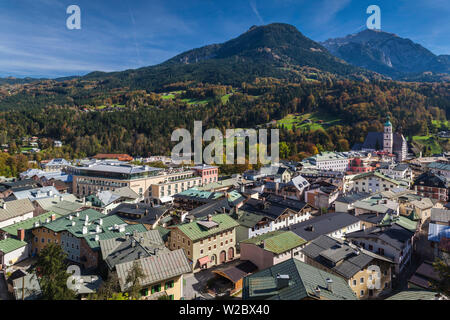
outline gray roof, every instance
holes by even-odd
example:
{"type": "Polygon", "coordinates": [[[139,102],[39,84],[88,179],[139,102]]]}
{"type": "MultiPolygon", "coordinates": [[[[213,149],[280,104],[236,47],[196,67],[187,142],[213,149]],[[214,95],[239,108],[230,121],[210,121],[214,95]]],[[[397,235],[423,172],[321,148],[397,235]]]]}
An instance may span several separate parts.
{"type": "Polygon", "coordinates": [[[243,292],[242,296],[244,300],[250,299],[287,300],[299,300],[311,298],[321,298],[329,300],[356,300],[357,298],[348,284],[343,278],[327,272],[292,258],[277,264],[271,267],[245,277],[243,283],[243,292]],[[287,287],[277,288],[277,275],[289,277],[287,287]],[[332,280],[332,290],[327,290],[327,279],[332,280]],[[316,295],[316,288],[320,289],[320,296],[316,295]]]}
{"type": "Polygon", "coordinates": [[[123,236],[111,239],[104,240],[100,240],[100,246],[103,258],[110,269],[112,270],[117,264],[136,260],[142,258],[160,254],[169,251],[164,245],[164,243],[158,230],[150,230],[145,232],[135,232],[128,236],[123,236]]]}
{"type": "Polygon", "coordinates": [[[128,164],[123,164],[123,163],[111,165],[112,164],[106,164],[100,163],[102,164],[96,164],[86,167],[77,167],[77,169],[81,169],[85,171],[100,172],[107,172],[127,174],[132,174],[148,172],[160,171],[164,170],[160,168],[156,168],[145,166],[139,166],[128,164]]]}
{"type": "Polygon", "coordinates": [[[433,208],[431,210],[431,216],[430,220],[434,222],[448,224],[450,221],[450,210],[433,208]]]}
{"type": "MultiPolygon", "coordinates": [[[[125,214],[134,216],[130,219],[144,219],[145,221],[141,221],[141,223],[153,224],[157,219],[157,217],[161,217],[169,208],[165,206],[156,207],[143,203],[121,203],[108,214],[111,215],[119,214],[117,215],[125,214]]],[[[131,218],[127,216],[127,220],[131,218]]]]}
{"type": "Polygon", "coordinates": [[[379,239],[389,244],[393,247],[399,250],[402,250],[407,242],[409,240],[413,237],[414,233],[396,224],[392,224],[392,225],[384,227],[374,227],[346,234],[346,238],[354,239],[360,238],[379,239]]]}
{"type": "Polygon", "coordinates": [[[32,203],[29,199],[23,199],[19,200],[16,200],[4,202],[0,203],[0,221],[5,221],[34,211],[34,207],[32,203]]]}
{"type": "Polygon", "coordinates": [[[323,235],[314,240],[304,248],[301,250],[305,255],[328,268],[347,279],[350,278],[358,272],[366,268],[371,261],[378,259],[385,261],[390,261],[390,260],[372,253],[370,255],[364,250],[339,240],[323,235]]]}
{"type": "Polygon", "coordinates": [[[363,199],[367,198],[372,194],[364,192],[359,192],[357,193],[349,193],[342,195],[341,195],[335,200],[338,202],[340,202],[350,204],[363,199]]]}
{"type": "Polygon", "coordinates": [[[77,202],[73,202],[65,200],[64,200],[47,208],[46,210],[51,211],[57,213],[61,215],[67,215],[74,212],[79,210],[85,206],[81,203],[77,202]]]}
{"type": "Polygon", "coordinates": [[[54,197],[55,195],[59,196],[61,195],[54,186],[46,186],[44,187],[38,188],[20,191],[16,191],[15,190],[14,195],[16,199],[25,199],[36,200],[46,198],[54,197]]]}
{"type": "Polygon", "coordinates": [[[302,238],[308,241],[313,240],[322,235],[326,235],[350,225],[357,223],[359,219],[352,215],[347,213],[339,212],[335,212],[333,213],[328,213],[290,226],[284,229],[287,230],[291,230],[302,238]]]}
{"type": "Polygon", "coordinates": [[[56,196],[40,199],[34,200],[42,209],[46,210],[50,210],[50,207],[56,205],[62,201],[70,202],[71,203],[75,203],[77,200],[76,196],[72,194],[61,194],[59,195],[54,195],[56,196]]]}
{"type": "MultiPolygon", "coordinates": [[[[140,281],[140,284],[144,286],[160,282],[192,271],[190,264],[183,249],[179,249],[167,252],[159,255],[147,257],[139,260],[135,260],[142,269],[144,274],[144,279],[140,281]]],[[[117,272],[121,289],[124,293],[130,286],[125,282],[129,272],[133,267],[134,261],[123,263],[116,265],[117,272]]]]}
{"type": "Polygon", "coordinates": [[[392,169],[395,171],[404,171],[408,169],[409,167],[409,165],[405,163],[401,163],[399,164],[392,169]]]}

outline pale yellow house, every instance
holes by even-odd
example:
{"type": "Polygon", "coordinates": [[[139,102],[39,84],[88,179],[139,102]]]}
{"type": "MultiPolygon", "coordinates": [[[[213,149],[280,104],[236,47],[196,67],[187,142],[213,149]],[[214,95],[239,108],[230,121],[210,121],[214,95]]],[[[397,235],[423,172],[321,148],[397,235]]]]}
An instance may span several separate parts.
{"type": "Polygon", "coordinates": [[[209,216],[203,220],[197,220],[190,223],[182,224],[177,226],[171,230],[169,238],[169,250],[183,249],[191,263],[191,267],[193,272],[230,261],[236,259],[236,228],[239,224],[227,214],[217,214],[219,215],[209,216]]]}

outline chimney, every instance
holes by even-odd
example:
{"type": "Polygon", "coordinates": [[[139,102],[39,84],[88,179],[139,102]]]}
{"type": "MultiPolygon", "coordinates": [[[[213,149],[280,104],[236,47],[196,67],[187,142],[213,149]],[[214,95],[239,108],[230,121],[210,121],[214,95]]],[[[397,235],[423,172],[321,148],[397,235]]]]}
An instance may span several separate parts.
{"type": "Polygon", "coordinates": [[[85,217],[85,221],[84,225],[87,226],[89,221],[89,218],[87,214],[85,217]]]}
{"type": "Polygon", "coordinates": [[[321,290],[320,290],[319,286],[317,286],[314,291],[315,291],[315,295],[319,297],[320,297],[321,290]]]}
{"type": "Polygon", "coordinates": [[[75,226],[76,224],[76,222],[74,221],[72,221],[72,226],[75,226]]]}
{"type": "Polygon", "coordinates": [[[99,241],[99,235],[95,235],[95,241],[99,241]]]}
{"type": "Polygon", "coordinates": [[[136,245],[136,241],[133,237],[133,239],[131,239],[131,245],[133,249],[136,245]]]}
{"type": "Polygon", "coordinates": [[[207,217],[208,221],[212,221],[212,215],[210,214],[209,213],[207,217]]]}
{"type": "Polygon", "coordinates": [[[96,225],[96,233],[100,233],[101,231],[100,225],[96,225]]]}
{"type": "Polygon", "coordinates": [[[71,215],[69,215],[69,220],[73,220],[73,216],[71,215]]]}
{"type": "Polygon", "coordinates": [[[88,231],[86,226],[83,226],[82,230],[82,234],[84,235],[87,234],[88,231]]]}
{"type": "Polygon", "coordinates": [[[21,241],[24,241],[25,237],[25,230],[23,229],[18,229],[17,232],[18,239],[21,241]]]}
{"type": "Polygon", "coordinates": [[[60,196],[59,199],[61,201],[63,201],[63,196],[60,196]]]}
{"type": "Polygon", "coordinates": [[[328,278],[326,280],[327,286],[327,290],[331,292],[333,291],[333,283],[332,279],[328,278]]]}
{"type": "Polygon", "coordinates": [[[52,221],[56,220],[56,215],[54,214],[52,214],[50,218],[51,218],[51,222],[52,221]]]}
{"type": "Polygon", "coordinates": [[[289,283],[289,279],[290,279],[289,275],[283,275],[277,274],[276,279],[277,289],[279,290],[288,287],[289,283]]]}
{"type": "Polygon", "coordinates": [[[100,226],[103,225],[103,220],[101,217],[98,221],[98,222],[100,226]]]}
{"type": "Polygon", "coordinates": [[[49,223],[50,221],[50,219],[48,217],[46,220],[46,223],[49,223]]]}

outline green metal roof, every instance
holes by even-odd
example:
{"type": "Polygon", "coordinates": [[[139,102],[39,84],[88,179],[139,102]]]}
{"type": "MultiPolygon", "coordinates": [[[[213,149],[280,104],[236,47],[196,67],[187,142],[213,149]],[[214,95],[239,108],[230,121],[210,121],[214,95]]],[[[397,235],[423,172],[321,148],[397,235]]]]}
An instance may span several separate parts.
{"type": "Polygon", "coordinates": [[[160,234],[162,239],[165,241],[167,240],[169,233],[170,235],[170,230],[161,226],[156,226],[155,229],[159,231],[160,234]]]}
{"type": "Polygon", "coordinates": [[[53,212],[48,212],[38,216],[19,222],[12,225],[7,226],[0,229],[1,230],[13,236],[17,236],[17,231],[18,229],[22,229],[27,230],[33,228],[35,222],[39,222],[40,226],[41,225],[45,223],[47,218],[50,218],[54,213],[57,220],[59,218],[62,216],[58,214],[53,212]]]}
{"type": "Polygon", "coordinates": [[[232,218],[226,214],[220,214],[212,216],[212,221],[217,222],[219,226],[208,229],[197,223],[200,221],[195,221],[190,223],[178,225],[177,228],[185,234],[190,240],[195,241],[218,233],[238,226],[239,224],[232,218]]]}
{"type": "Polygon", "coordinates": [[[200,190],[195,187],[194,187],[187,190],[181,192],[176,195],[195,197],[203,199],[217,199],[225,195],[221,192],[212,192],[200,190]]]}
{"type": "Polygon", "coordinates": [[[79,238],[84,238],[90,247],[95,250],[99,248],[99,241],[95,241],[95,235],[99,235],[99,240],[104,240],[121,236],[134,231],[143,232],[148,231],[143,224],[127,224],[119,216],[115,215],[106,216],[98,211],[92,209],[88,209],[78,213],[78,218],[75,214],[71,214],[73,220],[69,220],[69,216],[65,216],[54,221],[44,225],[47,228],[55,232],[67,231],[79,238]],[[122,225],[125,224],[125,232],[119,232],[111,227],[117,225],[122,225]],[[100,218],[103,220],[100,233],[95,232],[100,218]],[[83,235],[83,228],[85,224],[86,215],[88,218],[87,233],[83,235]],[[75,222],[75,226],[72,226],[72,222],[75,222]]]}
{"type": "Polygon", "coordinates": [[[318,298],[315,294],[315,289],[320,288],[320,298],[331,300],[357,300],[356,296],[346,281],[342,278],[292,258],[268,268],[248,276],[244,278],[243,287],[243,299],[259,299],[282,300],[299,300],[307,298],[318,298]],[[277,290],[276,281],[277,274],[289,276],[289,285],[286,287],[277,290]],[[327,290],[327,284],[326,279],[332,279],[332,291],[327,290]]]}
{"type": "Polygon", "coordinates": [[[248,243],[258,245],[263,244],[265,250],[278,254],[285,252],[300,246],[306,243],[306,241],[291,231],[272,231],[243,241],[240,243],[248,243]]]}
{"type": "Polygon", "coordinates": [[[414,232],[417,230],[417,221],[415,221],[411,220],[406,217],[400,215],[395,223],[406,229],[411,231],[414,232]]]}
{"type": "Polygon", "coordinates": [[[27,245],[27,243],[23,241],[18,240],[13,238],[6,238],[8,239],[1,240],[0,243],[0,251],[6,254],[27,245]]]}

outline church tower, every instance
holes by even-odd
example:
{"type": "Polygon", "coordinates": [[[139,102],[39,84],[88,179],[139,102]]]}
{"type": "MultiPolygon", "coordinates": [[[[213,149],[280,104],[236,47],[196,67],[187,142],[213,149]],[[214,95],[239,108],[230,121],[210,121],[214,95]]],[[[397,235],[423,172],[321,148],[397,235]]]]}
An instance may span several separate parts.
{"type": "Polygon", "coordinates": [[[391,124],[389,116],[388,117],[386,122],[384,125],[383,145],[383,151],[390,153],[394,152],[393,151],[393,139],[392,124],[391,124]]]}

